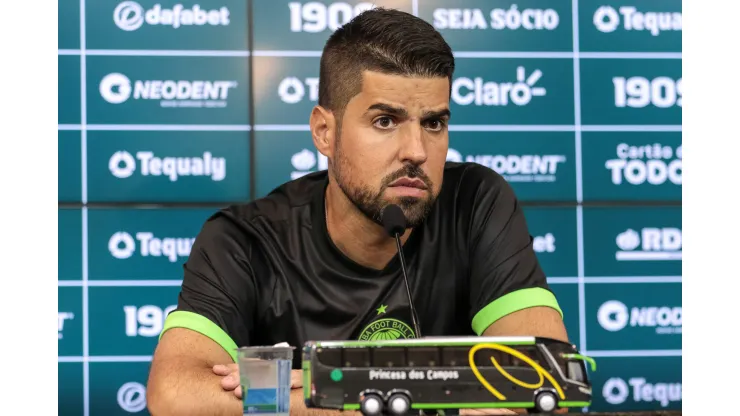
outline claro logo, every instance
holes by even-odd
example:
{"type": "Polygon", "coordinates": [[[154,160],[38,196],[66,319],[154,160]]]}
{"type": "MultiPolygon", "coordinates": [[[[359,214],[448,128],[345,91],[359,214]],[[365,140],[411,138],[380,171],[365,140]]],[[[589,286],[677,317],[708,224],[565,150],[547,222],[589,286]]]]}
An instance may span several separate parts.
{"type": "Polygon", "coordinates": [[[617,332],[629,327],[635,328],[639,327],[654,328],[657,334],[680,334],[682,331],[682,306],[666,306],[632,307],[630,310],[623,302],[616,300],[610,300],[603,303],[599,308],[597,314],[597,319],[601,327],[610,332],[617,332]]]}
{"type": "Polygon", "coordinates": [[[603,396],[606,402],[613,405],[619,405],[625,403],[631,395],[635,402],[657,403],[664,408],[671,404],[682,400],[682,383],[667,383],[663,382],[653,383],[649,383],[645,377],[633,377],[626,381],[622,378],[614,377],[607,380],[604,385],[602,391],[603,396]]]}
{"type": "Polygon", "coordinates": [[[522,66],[518,66],[516,72],[516,82],[505,82],[487,81],[480,77],[471,78],[461,77],[454,80],[452,84],[452,99],[456,104],[464,106],[470,105],[481,106],[524,106],[530,103],[534,97],[546,96],[546,89],[541,86],[536,86],[543,74],[542,70],[534,69],[527,76],[527,70],[522,66]]]}

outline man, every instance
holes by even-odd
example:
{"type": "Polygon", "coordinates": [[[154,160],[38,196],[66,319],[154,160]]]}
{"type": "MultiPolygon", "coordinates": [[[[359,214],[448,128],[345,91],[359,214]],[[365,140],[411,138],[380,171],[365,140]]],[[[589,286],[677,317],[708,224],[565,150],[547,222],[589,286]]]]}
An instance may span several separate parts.
{"type": "MultiPolygon", "coordinates": [[[[377,337],[415,337],[394,240],[379,225],[381,210],[391,202],[401,206],[409,225],[401,238],[422,335],[537,335],[567,340],[561,313],[533,251],[523,213],[509,185],[494,171],[472,163],[446,163],[450,96],[454,60],[449,46],[431,25],[411,15],[393,10],[376,9],[363,13],[334,33],[326,44],[320,63],[319,102],[310,115],[310,129],[316,149],[328,158],[328,170],[290,181],[260,200],[222,210],[207,221],[197,237],[187,262],[177,310],[169,314],[152,362],[147,398],[152,415],[240,415],[242,410],[234,355],[236,347],[286,342],[299,348],[308,340],[370,339],[377,337]]],[[[299,389],[291,397],[291,414],[334,414],[339,411],[306,410],[299,389]]],[[[300,369],[300,354],[295,354],[294,369],[300,369]]]]}

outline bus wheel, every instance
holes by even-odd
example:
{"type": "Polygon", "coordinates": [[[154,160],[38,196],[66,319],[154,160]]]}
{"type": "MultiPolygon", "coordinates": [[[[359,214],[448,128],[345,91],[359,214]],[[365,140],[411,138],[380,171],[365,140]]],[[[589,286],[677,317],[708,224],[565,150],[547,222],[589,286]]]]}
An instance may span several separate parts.
{"type": "Polygon", "coordinates": [[[366,394],[362,400],[360,404],[360,410],[363,415],[370,416],[378,415],[382,414],[383,408],[383,401],[378,395],[374,394],[366,394]]]}
{"type": "Polygon", "coordinates": [[[535,408],[538,413],[549,413],[555,410],[557,406],[557,399],[555,395],[551,392],[547,391],[543,391],[538,394],[535,398],[535,408]]]}
{"type": "Polygon", "coordinates": [[[395,415],[406,415],[410,408],[410,401],[405,394],[393,394],[388,400],[388,406],[390,414],[395,415]]]}

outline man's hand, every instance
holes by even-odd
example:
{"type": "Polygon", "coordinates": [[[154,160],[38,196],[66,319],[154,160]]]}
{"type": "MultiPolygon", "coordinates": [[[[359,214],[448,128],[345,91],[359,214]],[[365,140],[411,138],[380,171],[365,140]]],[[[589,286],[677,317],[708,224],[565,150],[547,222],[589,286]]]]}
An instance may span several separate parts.
{"type": "MultiPolygon", "coordinates": [[[[237,398],[242,399],[242,391],[238,366],[235,362],[234,364],[222,365],[214,365],[213,370],[214,374],[224,377],[221,380],[221,387],[226,391],[232,391],[237,398]]],[[[302,370],[291,370],[291,389],[297,389],[302,387],[302,370]]]]}

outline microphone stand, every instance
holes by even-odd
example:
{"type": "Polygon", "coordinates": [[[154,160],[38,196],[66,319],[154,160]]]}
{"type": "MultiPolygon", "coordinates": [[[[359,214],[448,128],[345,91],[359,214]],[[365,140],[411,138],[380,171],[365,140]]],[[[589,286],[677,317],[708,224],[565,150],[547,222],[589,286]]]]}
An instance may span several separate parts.
{"type": "Polygon", "coordinates": [[[406,267],[401,244],[400,237],[398,233],[394,233],[395,238],[402,272],[405,283],[405,287],[411,311],[413,325],[417,339],[422,337],[415,308],[413,302],[410,290],[410,288],[406,271],[406,267]]]}

